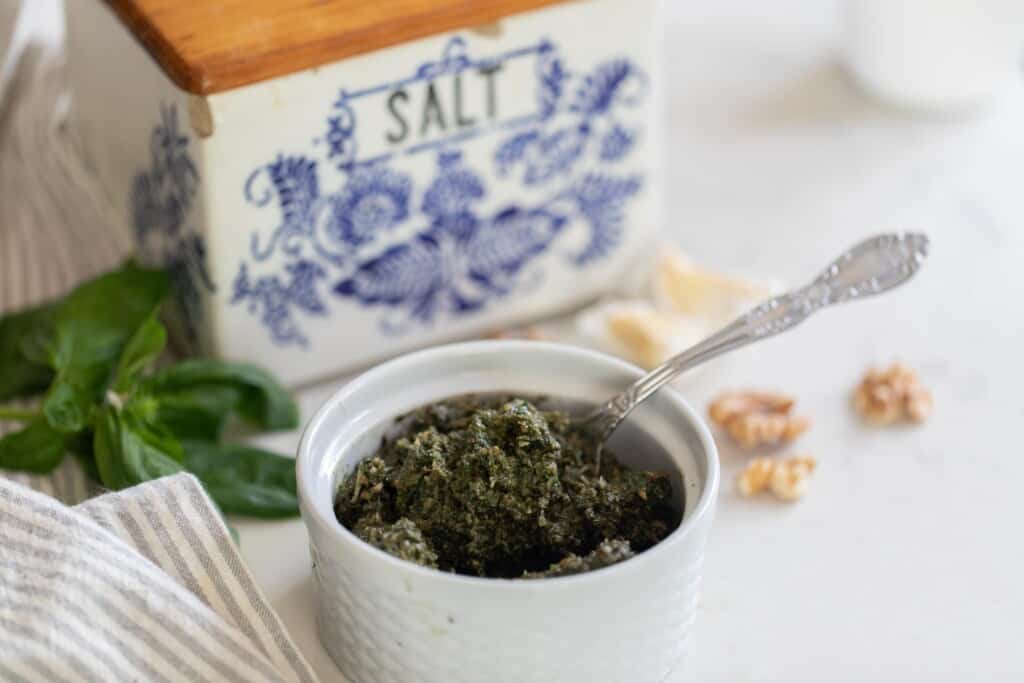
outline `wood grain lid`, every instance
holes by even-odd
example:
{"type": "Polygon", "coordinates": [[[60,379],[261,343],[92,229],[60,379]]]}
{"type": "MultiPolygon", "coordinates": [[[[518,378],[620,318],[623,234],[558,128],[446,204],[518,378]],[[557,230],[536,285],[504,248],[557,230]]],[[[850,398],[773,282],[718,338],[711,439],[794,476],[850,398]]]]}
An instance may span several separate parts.
{"type": "Polygon", "coordinates": [[[211,94],[337,61],[343,58],[446,31],[489,24],[504,17],[565,1],[561,0],[105,0],[169,76],[182,89],[197,94],[211,94]]]}

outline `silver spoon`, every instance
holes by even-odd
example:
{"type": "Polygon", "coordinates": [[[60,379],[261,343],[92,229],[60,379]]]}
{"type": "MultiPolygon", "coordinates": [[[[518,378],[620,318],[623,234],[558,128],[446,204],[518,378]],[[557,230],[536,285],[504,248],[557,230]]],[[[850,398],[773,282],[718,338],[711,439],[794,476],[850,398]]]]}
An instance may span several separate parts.
{"type": "Polygon", "coordinates": [[[860,242],[839,256],[811,284],[767,300],[711,336],[673,357],[579,420],[576,424],[597,441],[596,465],[600,470],[602,445],[636,406],[684,371],[726,353],[791,329],[817,311],[832,304],[856,300],[883,293],[903,284],[917,272],[928,253],[929,239],[922,233],[901,233],[879,235],[860,242]]]}

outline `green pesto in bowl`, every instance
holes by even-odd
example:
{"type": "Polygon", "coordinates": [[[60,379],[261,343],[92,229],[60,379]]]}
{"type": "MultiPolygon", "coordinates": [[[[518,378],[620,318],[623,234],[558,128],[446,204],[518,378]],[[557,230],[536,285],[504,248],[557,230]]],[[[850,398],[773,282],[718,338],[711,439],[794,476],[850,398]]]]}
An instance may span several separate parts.
{"type": "Polygon", "coordinates": [[[595,444],[572,427],[567,411],[544,408],[545,398],[486,394],[461,396],[425,406],[400,419],[392,436],[384,438],[378,450],[360,463],[342,481],[335,500],[335,514],[340,522],[365,542],[400,558],[443,571],[494,578],[539,578],[581,573],[623,561],[663,540],[680,522],[672,497],[672,482],[666,473],[629,469],[606,447],[598,472],[595,444]]]}

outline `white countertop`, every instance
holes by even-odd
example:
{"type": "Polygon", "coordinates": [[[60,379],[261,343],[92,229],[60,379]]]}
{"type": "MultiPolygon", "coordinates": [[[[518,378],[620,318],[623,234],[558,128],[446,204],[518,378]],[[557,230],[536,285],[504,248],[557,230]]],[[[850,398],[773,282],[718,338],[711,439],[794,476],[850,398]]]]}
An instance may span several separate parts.
{"type": "MultiPolygon", "coordinates": [[[[776,388],[798,396],[798,408],[814,418],[814,426],[795,448],[820,460],[807,498],[795,505],[739,498],[732,480],[747,457],[722,443],[723,487],[708,555],[691,674],[701,681],[1024,681],[1024,587],[1024,505],[1024,272],[1024,88],[1018,82],[987,114],[965,120],[923,120],[903,116],[870,102],[849,86],[835,60],[839,33],[837,3],[779,3],[675,3],[669,14],[666,75],[670,85],[669,236],[701,261],[740,272],[775,276],[790,284],[808,277],[842,248],[868,233],[901,228],[926,230],[933,239],[932,257],[917,280],[892,296],[824,313],[799,330],[722,360],[686,388],[686,396],[700,409],[719,390],[750,386],[776,388]],[[849,407],[849,394],[866,366],[897,359],[916,367],[936,396],[937,412],[922,428],[864,428],[849,407]]],[[[343,680],[316,639],[305,531],[300,521],[262,523],[238,520],[242,549],[255,574],[323,681],[343,680]]],[[[307,417],[335,387],[325,385],[300,396],[307,417]]],[[[277,449],[294,449],[297,434],[263,440],[277,449]]]]}

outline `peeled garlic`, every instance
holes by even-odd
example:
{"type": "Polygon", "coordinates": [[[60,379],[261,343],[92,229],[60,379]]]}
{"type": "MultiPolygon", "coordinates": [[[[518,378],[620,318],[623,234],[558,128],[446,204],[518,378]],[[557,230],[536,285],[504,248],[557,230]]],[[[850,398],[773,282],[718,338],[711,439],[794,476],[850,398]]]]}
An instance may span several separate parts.
{"type": "Polygon", "coordinates": [[[704,320],[687,318],[671,312],[660,311],[645,301],[623,301],[599,304],[582,312],[577,321],[577,330],[587,343],[628,359],[646,368],[652,368],[706,336],[712,330],[704,320]]]}
{"type": "Polygon", "coordinates": [[[679,250],[673,247],[666,247],[658,259],[653,280],[653,296],[657,306],[686,315],[707,317],[716,320],[724,320],[732,317],[770,294],[771,288],[749,280],[711,271],[698,266],[679,250]]]}
{"type": "Polygon", "coordinates": [[[652,368],[704,338],[728,322],[735,316],[770,294],[772,288],[755,282],[710,271],[695,265],[681,251],[670,245],[660,245],[653,266],[636,271],[628,279],[643,283],[641,297],[595,304],[583,311],[576,317],[576,331],[579,343],[626,358],[646,368],[652,368]]]}

